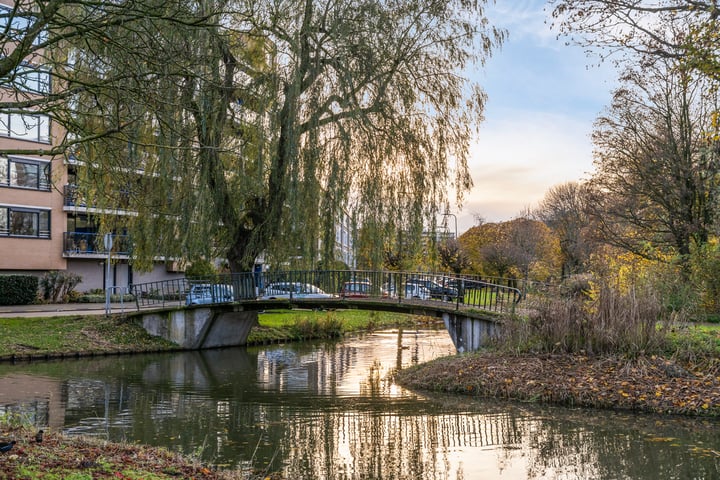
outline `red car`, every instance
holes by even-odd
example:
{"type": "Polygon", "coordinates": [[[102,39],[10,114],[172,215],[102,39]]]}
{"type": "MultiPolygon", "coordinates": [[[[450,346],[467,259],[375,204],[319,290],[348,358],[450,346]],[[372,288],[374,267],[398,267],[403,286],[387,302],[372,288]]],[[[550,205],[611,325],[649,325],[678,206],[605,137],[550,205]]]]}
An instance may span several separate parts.
{"type": "Polygon", "coordinates": [[[342,288],[340,293],[341,297],[346,298],[366,298],[370,296],[371,290],[371,284],[368,282],[345,282],[342,288]]]}

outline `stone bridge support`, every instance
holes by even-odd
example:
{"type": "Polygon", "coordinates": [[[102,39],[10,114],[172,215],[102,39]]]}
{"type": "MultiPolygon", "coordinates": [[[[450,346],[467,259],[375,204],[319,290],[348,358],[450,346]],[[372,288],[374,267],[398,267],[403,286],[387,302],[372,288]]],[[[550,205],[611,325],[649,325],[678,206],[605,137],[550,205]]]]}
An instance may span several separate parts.
{"type": "Polygon", "coordinates": [[[443,313],[442,316],[446,328],[458,352],[459,353],[476,351],[487,345],[489,341],[499,333],[500,324],[497,318],[484,318],[470,317],[459,313],[443,313]]]}
{"type": "Polygon", "coordinates": [[[143,328],[152,335],[158,336],[187,349],[198,349],[237,346],[245,345],[252,327],[258,324],[258,315],[256,311],[244,311],[232,306],[216,306],[210,307],[202,307],[180,308],[163,311],[139,312],[135,315],[141,317],[143,328]]]}

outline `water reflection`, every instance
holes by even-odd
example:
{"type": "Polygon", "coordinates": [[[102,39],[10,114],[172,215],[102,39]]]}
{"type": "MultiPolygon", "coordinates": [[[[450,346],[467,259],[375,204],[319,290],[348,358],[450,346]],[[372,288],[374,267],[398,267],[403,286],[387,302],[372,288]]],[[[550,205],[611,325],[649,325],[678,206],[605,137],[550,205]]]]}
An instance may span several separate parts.
{"type": "Polygon", "coordinates": [[[138,356],[113,357],[19,365],[0,365],[0,412],[17,411],[36,424],[115,440],[135,441],[164,446],[186,453],[201,453],[204,460],[223,466],[282,472],[286,478],[468,479],[585,478],[679,479],[719,477],[720,438],[713,422],[477,401],[465,397],[417,395],[393,384],[389,376],[393,370],[453,352],[452,342],[444,331],[387,331],[339,342],[138,356]]]}

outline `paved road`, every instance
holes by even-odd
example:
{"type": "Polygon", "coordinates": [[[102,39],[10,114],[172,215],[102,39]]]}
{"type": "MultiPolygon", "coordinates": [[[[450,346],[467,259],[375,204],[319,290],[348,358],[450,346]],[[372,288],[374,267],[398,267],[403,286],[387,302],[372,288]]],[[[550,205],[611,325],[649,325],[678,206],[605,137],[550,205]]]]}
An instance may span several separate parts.
{"type": "MultiPolygon", "coordinates": [[[[71,304],[54,304],[24,305],[8,306],[0,305],[0,318],[23,317],[42,317],[59,316],[82,315],[105,315],[105,303],[73,303],[71,304]]],[[[134,302],[129,303],[112,303],[110,306],[111,313],[118,313],[137,310],[134,302]]]]}

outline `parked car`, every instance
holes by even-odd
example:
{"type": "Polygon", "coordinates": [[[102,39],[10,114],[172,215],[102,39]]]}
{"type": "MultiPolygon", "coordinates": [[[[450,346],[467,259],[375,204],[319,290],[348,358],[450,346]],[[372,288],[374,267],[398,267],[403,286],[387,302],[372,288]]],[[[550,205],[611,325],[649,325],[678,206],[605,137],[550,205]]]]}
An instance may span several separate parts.
{"type": "Polygon", "coordinates": [[[216,284],[192,284],[186,296],[186,305],[210,304],[217,303],[226,303],[234,301],[234,291],[232,285],[216,284]]]}
{"type": "Polygon", "coordinates": [[[332,298],[336,296],[328,293],[313,285],[297,282],[277,282],[269,284],[265,289],[264,294],[259,298],[264,300],[273,299],[302,299],[309,299],[332,298]]]}
{"type": "Polygon", "coordinates": [[[409,283],[404,286],[405,293],[404,298],[412,299],[412,298],[416,299],[425,300],[431,299],[431,293],[426,287],[416,284],[409,283]]]}
{"type": "Polygon", "coordinates": [[[370,296],[371,290],[371,283],[362,281],[354,281],[352,282],[346,282],[344,283],[340,293],[341,297],[346,298],[366,298],[370,296]]]}
{"type": "Polygon", "coordinates": [[[447,285],[453,288],[457,288],[459,284],[463,286],[466,290],[477,289],[481,289],[486,287],[490,285],[490,284],[486,282],[479,279],[472,279],[464,278],[459,280],[453,279],[449,280],[447,285]]]}
{"type": "Polygon", "coordinates": [[[458,289],[446,284],[442,285],[432,280],[424,278],[411,278],[406,280],[406,284],[408,285],[412,284],[421,286],[426,288],[430,293],[431,298],[436,299],[449,300],[458,297],[458,289]]]}
{"type": "MultiPolygon", "coordinates": [[[[431,298],[430,290],[420,285],[412,283],[403,284],[402,290],[404,291],[403,298],[412,298],[424,300],[427,300],[431,298]]],[[[397,298],[397,294],[395,285],[384,284],[381,290],[382,296],[386,298],[397,298]]]]}

